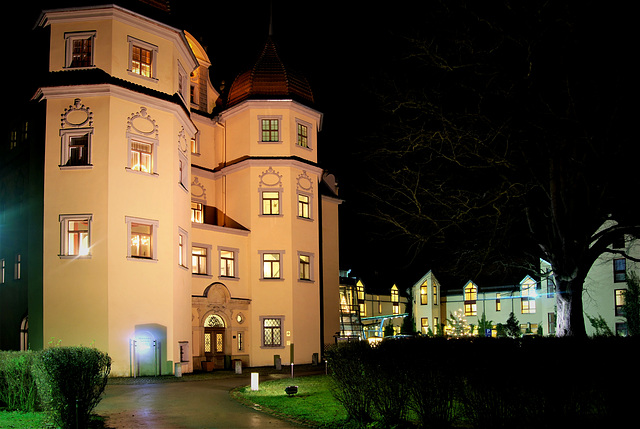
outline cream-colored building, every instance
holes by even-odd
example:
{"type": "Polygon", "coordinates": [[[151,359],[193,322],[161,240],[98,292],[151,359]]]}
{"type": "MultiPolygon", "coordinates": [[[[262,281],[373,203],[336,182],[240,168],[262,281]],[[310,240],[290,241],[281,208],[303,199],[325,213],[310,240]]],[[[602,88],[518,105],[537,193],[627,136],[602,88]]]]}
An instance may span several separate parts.
{"type": "Polygon", "coordinates": [[[42,262],[34,261],[28,287],[30,298],[28,312],[29,341],[33,349],[51,344],[96,346],[113,357],[112,375],[162,374],[228,366],[232,360],[241,360],[245,366],[271,365],[278,354],[286,364],[294,352],[295,363],[312,363],[339,330],[338,199],[336,181],[316,163],[323,115],[314,109],[313,94],[305,78],[284,66],[270,37],[253,68],[238,76],[225,94],[218,93],[209,80],[210,61],[204,48],[187,32],[128,9],[111,5],[43,11],[37,26],[49,36],[49,74],[33,99],[44,111],[42,215],[42,262]]]}
{"type": "MultiPolygon", "coordinates": [[[[475,335],[483,313],[486,320],[492,322],[492,335],[496,335],[496,326],[499,322],[504,325],[512,312],[520,325],[521,333],[552,335],[556,333],[556,290],[550,264],[542,259],[540,265],[540,276],[536,279],[527,275],[516,285],[486,286],[479,285],[470,280],[460,289],[443,289],[431,270],[412,286],[414,301],[413,309],[416,326],[416,331],[426,334],[436,334],[438,327],[447,326],[447,319],[459,315],[469,326],[473,325],[475,335]]],[[[630,271],[638,272],[639,264],[614,251],[602,254],[592,266],[585,281],[583,295],[585,325],[588,335],[595,335],[596,331],[588,318],[602,319],[615,335],[627,335],[626,323],[621,311],[624,300],[624,292],[627,288],[626,278],[630,271]]],[[[627,235],[624,240],[614,244],[613,248],[620,250],[634,258],[640,256],[639,241],[627,235]]]]}

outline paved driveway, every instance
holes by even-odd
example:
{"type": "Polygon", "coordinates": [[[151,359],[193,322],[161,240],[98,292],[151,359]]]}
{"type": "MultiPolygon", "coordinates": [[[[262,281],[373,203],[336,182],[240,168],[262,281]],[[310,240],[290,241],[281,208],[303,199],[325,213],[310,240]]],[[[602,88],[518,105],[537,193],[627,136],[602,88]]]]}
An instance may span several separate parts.
{"type": "MultiPolygon", "coordinates": [[[[246,375],[197,381],[182,381],[154,384],[109,384],[101,401],[94,412],[106,418],[106,427],[116,429],[143,428],[166,429],[217,428],[215,429],[271,428],[276,429],[305,427],[280,420],[241,404],[230,397],[229,393],[234,387],[250,384],[250,373],[246,375]]],[[[262,382],[269,376],[261,376],[262,382]]]]}

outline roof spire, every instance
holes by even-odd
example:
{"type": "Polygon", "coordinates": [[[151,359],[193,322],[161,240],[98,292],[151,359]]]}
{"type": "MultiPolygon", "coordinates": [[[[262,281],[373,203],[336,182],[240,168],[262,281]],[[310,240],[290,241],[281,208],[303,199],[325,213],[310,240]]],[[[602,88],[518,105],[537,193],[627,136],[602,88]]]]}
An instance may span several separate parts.
{"type": "Polygon", "coordinates": [[[272,37],[273,33],[273,28],[272,30],[273,22],[273,1],[270,1],[270,10],[269,25],[269,29],[268,36],[271,37],[272,37]]]}

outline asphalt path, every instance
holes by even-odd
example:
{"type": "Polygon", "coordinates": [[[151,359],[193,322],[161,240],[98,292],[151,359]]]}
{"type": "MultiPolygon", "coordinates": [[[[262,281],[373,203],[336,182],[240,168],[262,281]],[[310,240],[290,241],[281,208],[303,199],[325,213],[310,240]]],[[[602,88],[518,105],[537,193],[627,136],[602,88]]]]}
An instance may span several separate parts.
{"type": "MultiPolygon", "coordinates": [[[[188,381],[188,375],[181,380],[158,383],[108,384],[101,401],[93,412],[105,418],[105,427],[111,429],[130,429],[143,428],[166,429],[222,429],[267,428],[277,429],[306,427],[271,416],[249,406],[243,405],[230,396],[230,391],[236,387],[250,385],[250,372],[244,371],[242,375],[232,375],[194,381],[188,381]]],[[[276,374],[262,372],[260,376],[260,382],[284,376],[282,373],[276,374]]],[[[318,373],[322,371],[315,370],[309,373],[318,373]]],[[[305,375],[296,371],[296,376],[305,375]]]]}

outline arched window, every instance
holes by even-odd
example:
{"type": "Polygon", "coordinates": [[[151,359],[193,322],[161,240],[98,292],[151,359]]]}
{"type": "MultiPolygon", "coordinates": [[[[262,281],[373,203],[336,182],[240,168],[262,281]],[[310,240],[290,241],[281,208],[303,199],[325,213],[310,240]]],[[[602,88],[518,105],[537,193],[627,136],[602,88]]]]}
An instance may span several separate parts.
{"type": "Polygon", "coordinates": [[[20,349],[21,351],[28,350],[28,316],[25,316],[22,321],[21,323],[20,332],[20,349]]]}
{"type": "Polygon", "coordinates": [[[218,315],[212,314],[205,319],[204,325],[206,327],[219,327],[224,328],[225,326],[224,320],[218,315]]]}
{"type": "Polygon", "coordinates": [[[477,315],[477,288],[474,284],[470,282],[465,288],[464,292],[465,298],[464,304],[465,316],[473,316],[477,315]]]}

